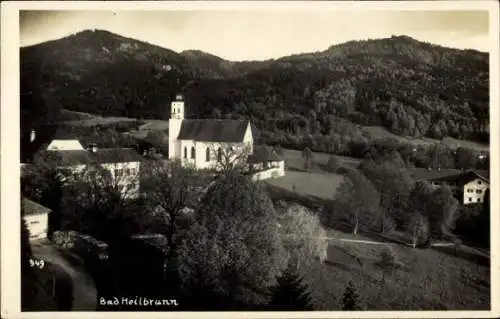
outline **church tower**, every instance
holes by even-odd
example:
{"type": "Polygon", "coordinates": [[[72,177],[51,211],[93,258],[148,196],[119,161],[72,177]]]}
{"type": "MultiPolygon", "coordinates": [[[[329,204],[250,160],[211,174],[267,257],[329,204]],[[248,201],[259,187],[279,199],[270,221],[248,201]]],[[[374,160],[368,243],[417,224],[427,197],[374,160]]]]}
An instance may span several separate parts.
{"type": "Polygon", "coordinates": [[[177,142],[177,138],[179,134],[184,116],[184,98],[181,94],[177,94],[174,101],[171,102],[171,107],[169,123],[169,159],[176,158],[180,158],[181,152],[179,143],[177,142]]]}

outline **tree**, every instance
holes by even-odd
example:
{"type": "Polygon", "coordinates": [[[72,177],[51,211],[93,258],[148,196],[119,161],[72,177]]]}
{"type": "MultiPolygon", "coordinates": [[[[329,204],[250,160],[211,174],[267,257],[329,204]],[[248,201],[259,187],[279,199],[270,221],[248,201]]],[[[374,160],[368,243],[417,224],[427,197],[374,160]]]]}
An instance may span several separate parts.
{"type": "Polygon", "coordinates": [[[54,152],[43,150],[34,155],[32,164],[27,166],[22,175],[21,180],[21,193],[26,197],[41,204],[42,205],[52,210],[49,216],[48,227],[48,238],[51,238],[54,231],[61,229],[62,213],[61,209],[63,189],[66,184],[65,174],[68,175],[68,170],[64,168],[68,163],[61,158],[54,152]]]}
{"type": "Polygon", "coordinates": [[[207,277],[215,283],[219,293],[225,296],[229,301],[241,301],[253,304],[263,301],[263,295],[288,262],[277,227],[277,215],[270,200],[262,187],[258,184],[251,182],[249,178],[234,171],[228,174],[219,176],[218,180],[210,187],[200,202],[192,224],[179,248],[179,269],[181,278],[184,283],[194,276],[198,269],[204,269],[207,277]]]}
{"type": "Polygon", "coordinates": [[[361,167],[365,175],[374,185],[380,195],[380,213],[377,219],[380,226],[380,231],[383,232],[387,231],[387,225],[392,223],[396,218],[403,219],[407,215],[410,191],[413,189],[414,182],[405,168],[399,167],[389,162],[385,161],[378,163],[373,161],[369,161],[361,167]]]}
{"type": "Polygon", "coordinates": [[[278,277],[276,285],[271,290],[271,299],[269,303],[270,309],[284,311],[289,310],[298,311],[313,310],[310,294],[307,285],[302,283],[303,279],[299,276],[294,267],[291,264],[284,272],[283,274],[278,277]]]}
{"type": "Polygon", "coordinates": [[[66,178],[66,185],[63,190],[62,202],[63,210],[63,228],[77,230],[107,242],[126,233],[134,232],[134,211],[130,209],[138,194],[139,169],[129,174],[121,174],[115,164],[103,166],[99,159],[83,166],[83,170],[70,172],[66,178]]]}
{"type": "Polygon", "coordinates": [[[307,147],[303,150],[302,155],[303,160],[304,158],[304,167],[306,170],[310,170],[312,168],[313,158],[313,152],[307,147]]]}
{"type": "Polygon", "coordinates": [[[450,188],[446,186],[442,186],[433,191],[431,206],[434,213],[429,214],[431,225],[431,233],[441,236],[451,236],[450,232],[454,229],[456,220],[457,220],[459,211],[459,205],[458,201],[454,196],[450,188]]]}
{"type": "Polygon", "coordinates": [[[340,168],[340,165],[339,161],[335,155],[331,155],[329,158],[326,166],[327,166],[328,171],[336,173],[339,168],[340,168]]]}
{"type": "Polygon", "coordinates": [[[359,296],[352,280],[350,280],[344,291],[344,293],[342,299],[342,310],[347,311],[361,310],[359,299],[359,296]]]}
{"type": "Polygon", "coordinates": [[[150,161],[143,164],[142,175],[142,191],[144,200],[148,203],[148,208],[151,214],[155,214],[159,215],[158,222],[165,227],[165,232],[170,250],[172,253],[176,250],[179,223],[179,219],[183,217],[183,209],[188,206],[192,194],[191,189],[195,181],[194,169],[187,167],[183,167],[180,161],[170,161],[166,163],[162,161],[150,161]]]}
{"type": "Polygon", "coordinates": [[[381,268],[382,272],[381,285],[385,285],[385,279],[387,274],[392,272],[396,266],[397,264],[396,256],[394,251],[393,251],[392,247],[388,246],[386,246],[384,250],[382,250],[379,256],[379,260],[376,264],[381,268]]]}
{"type": "Polygon", "coordinates": [[[311,212],[306,208],[297,204],[293,204],[278,208],[279,216],[278,222],[279,224],[279,231],[284,239],[285,246],[289,252],[290,258],[289,265],[296,265],[298,270],[301,265],[305,266],[310,263],[315,259],[319,259],[322,263],[326,259],[328,244],[326,238],[326,232],[321,223],[319,217],[311,212]]]}
{"type": "Polygon", "coordinates": [[[233,171],[243,171],[246,165],[246,160],[248,156],[251,152],[251,145],[230,145],[223,143],[216,143],[210,146],[210,156],[215,156],[216,162],[215,168],[218,172],[222,174],[226,174],[233,171]]]}
{"type": "Polygon", "coordinates": [[[429,234],[429,227],[427,218],[420,214],[421,213],[416,213],[412,218],[408,227],[407,232],[411,235],[413,248],[415,248],[419,245],[424,243],[428,240],[429,234]]]}
{"type": "Polygon", "coordinates": [[[357,171],[349,171],[344,180],[336,192],[336,207],[339,209],[348,213],[350,217],[353,228],[353,234],[357,236],[360,226],[370,226],[375,223],[377,215],[379,212],[380,196],[377,190],[369,180],[357,171]]]}

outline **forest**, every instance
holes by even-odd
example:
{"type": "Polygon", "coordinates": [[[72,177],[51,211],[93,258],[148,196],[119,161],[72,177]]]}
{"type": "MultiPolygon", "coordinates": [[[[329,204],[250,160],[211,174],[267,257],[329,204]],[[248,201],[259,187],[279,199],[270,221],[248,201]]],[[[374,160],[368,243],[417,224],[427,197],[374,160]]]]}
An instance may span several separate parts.
{"type": "Polygon", "coordinates": [[[400,136],[442,138],[447,137],[489,142],[489,54],[471,50],[458,50],[421,42],[406,36],[394,36],[386,39],[354,41],[332,46],[325,51],[296,55],[265,61],[231,62],[200,51],[191,50],[179,53],[160,47],[100,30],[87,30],[64,38],[20,49],[21,63],[21,97],[22,123],[27,127],[56,121],[61,108],[104,116],[123,116],[141,119],[166,119],[169,115],[169,102],[179,91],[185,95],[187,107],[186,116],[192,118],[218,117],[251,119],[259,130],[262,142],[301,148],[305,142],[313,150],[327,151],[326,140],[346,139],[353,140],[371,139],[359,129],[366,125],[381,126],[400,136]]]}

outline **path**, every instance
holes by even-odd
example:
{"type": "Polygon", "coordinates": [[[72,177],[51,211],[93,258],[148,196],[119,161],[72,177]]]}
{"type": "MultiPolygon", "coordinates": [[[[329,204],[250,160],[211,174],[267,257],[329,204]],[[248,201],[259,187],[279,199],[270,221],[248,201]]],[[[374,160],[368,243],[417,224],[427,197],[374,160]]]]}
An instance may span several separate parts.
{"type": "Polygon", "coordinates": [[[96,310],[97,304],[97,292],[92,278],[86,273],[84,268],[72,264],[62,255],[60,251],[47,240],[43,240],[31,243],[34,256],[41,258],[46,261],[55,264],[65,271],[70,277],[72,281],[73,298],[72,311],[89,311],[96,310]]]}
{"type": "MultiPolygon", "coordinates": [[[[403,244],[391,242],[383,242],[371,240],[361,240],[345,238],[325,236],[320,237],[312,237],[317,238],[325,239],[329,241],[334,240],[342,242],[346,242],[366,244],[379,245],[384,245],[389,246],[393,245],[398,246],[403,244]]],[[[462,244],[459,246],[462,251],[471,252],[478,255],[482,256],[486,258],[490,258],[490,253],[484,250],[462,244]]],[[[446,242],[436,242],[431,244],[431,247],[451,247],[455,245],[454,243],[446,242]]],[[[293,237],[293,235],[285,235],[288,237],[293,237]]],[[[405,245],[411,247],[411,244],[407,244],[405,245]]]]}

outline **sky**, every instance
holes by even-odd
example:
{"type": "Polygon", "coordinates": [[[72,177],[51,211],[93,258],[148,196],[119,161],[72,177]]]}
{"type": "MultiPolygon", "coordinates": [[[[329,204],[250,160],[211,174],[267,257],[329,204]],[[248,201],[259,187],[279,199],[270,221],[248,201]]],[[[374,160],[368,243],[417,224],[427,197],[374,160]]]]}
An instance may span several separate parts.
{"type": "Polygon", "coordinates": [[[329,10],[315,11],[287,11],[279,10],[251,11],[247,10],[227,11],[202,10],[194,11],[159,11],[20,11],[20,46],[31,45],[67,36],[86,29],[101,29],[161,46],[179,52],[186,50],[201,50],[232,61],[251,60],[261,60],[294,54],[324,50],[332,45],[349,41],[390,37],[392,35],[407,35],[416,39],[454,48],[471,49],[488,52],[492,49],[489,34],[488,11],[396,11],[390,10],[364,11],[333,11],[329,10]]]}

